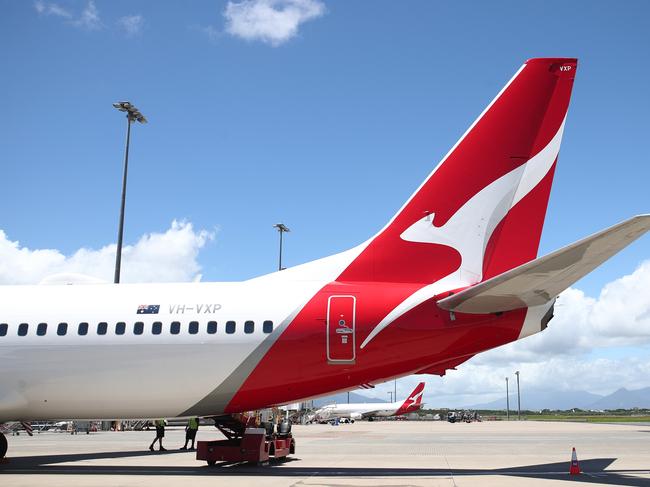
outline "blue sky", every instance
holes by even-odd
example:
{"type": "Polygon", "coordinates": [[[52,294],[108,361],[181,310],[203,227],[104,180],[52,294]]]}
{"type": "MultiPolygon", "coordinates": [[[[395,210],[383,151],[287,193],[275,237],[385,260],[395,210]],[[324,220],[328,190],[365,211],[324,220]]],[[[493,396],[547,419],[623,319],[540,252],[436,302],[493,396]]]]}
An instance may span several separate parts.
{"type": "MultiPolygon", "coordinates": [[[[189,220],[198,228],[219,228],[218,237],[201,252],[205,280],[237,280],[274,270],[278,241],[271,224],[283,220],[293,231],[286,240],[286,264],[296,264],[353,246],[375,233],[398,208],[525,59],[536,56],[578,56],[580,66],[541,248],[544,253],[636,213],[649,212],[647,147],[650,64],[650,5],[646,2],[592,2],[410,2],[408,8],[398,2],[328,2],[323,16],[303,23],[297,35],[278,47],[225,33],[224,2],[209,1],[165,6],[152,2],[94,2],[102,25],[91,30],[59,16],[39,14],[32,2],[3,1],[0,23],[0,60],[7,70],[0,82],[5,97],[0,156],[6,169],[2,226],[9,237],[31,248],[56,248],[68,253],[82,246],[95,248],[115,240],[124,134],[123,119],[110,104],[125,98],[135,103],[151,122],[134,130],[125,239],[130,243],[146,232],[165,230],[173,218],[189,220]],[[118,18],[139,14],[143,20],[141,31],[130,37],[117,26],[118,18]]],[[[587,279],[583,286],[592,291],[649,255],[646,242],[637,244],[587,279]]],[[[80,15],[88,1],[62,1],[57,3],[73,15],[80,15]]]]}
{"type": "MultiPolygon", "coordinates": [[[[288,26],[279,22],[258,34],[236,23],[237,8],[256,2],[197,1],[189,3],[67,0],[31,2],[0,0],[0,57],[4,115],[0,121],[0,158],[4,171],[0,227],[9,239],[31,249],[52,248],[68,255],[83,247],[98,249],[115,241],[126,121],[110,104],[127,98],[139,107],[151,123],[133,128],[125,242],[132,245],[145,233],[167,231],[173,219],[190,221],[195,228],[216,232],[197,255],[204,280],[238,280],[273,271],[277,263],[277,234],[271,225],[281,220],[293,230],[285,240],[285,265],[294,265],[352,247],[375,233],[390,218],[526,58],[541,56],[577,56],[580,64],[540,250],[543,254],[633,215],[650,212],[648,149],[650,101],[650,2],[642,1],[465,2],[461,1],[341,1],[293,0],[302,10],[303,21],[288,26]]],[[[632,272],[650,254],[647,236],[580,282],[577,287],[596,297],[604,284],[632,272]]]]}

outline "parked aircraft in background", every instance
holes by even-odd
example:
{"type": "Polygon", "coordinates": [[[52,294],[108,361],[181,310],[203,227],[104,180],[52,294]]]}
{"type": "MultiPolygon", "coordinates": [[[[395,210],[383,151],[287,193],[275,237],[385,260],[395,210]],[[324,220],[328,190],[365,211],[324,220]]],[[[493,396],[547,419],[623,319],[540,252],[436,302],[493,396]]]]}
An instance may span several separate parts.
{"type": "MultiPolygon", "coordinates": [[[[0,422],[64,418],[93,419],[218,416],[295,402],[413,374],[443,374],[480,352],[538,333],[547,327],[558,294],[650,229],[650,215],[636,216],[541,258],[536,257],[578,60],[550,58],[528,60],[391,220],[375,236],[349,251],[244,282],[229,283],[44,285],[40,286],[0,286],[0,422]]],[[[0,458],[6,453],[6,438],[0,435],[0,458]]],[[[336,195],[336,188],[329,188],[327,198],[336,195]]]]}
{"type": "Polygon", "coordinates": [[[404,400],[387,403],[357,403],[335,404],[326,405],[315,412],[315,421],[327,421],[339,418],[348,418],[352,420],[367,419],[382,417],[397,416],[418,411],[422,406],[422,397],[424,392],[425,382],[420,382],[409,396],[404,400]]]}

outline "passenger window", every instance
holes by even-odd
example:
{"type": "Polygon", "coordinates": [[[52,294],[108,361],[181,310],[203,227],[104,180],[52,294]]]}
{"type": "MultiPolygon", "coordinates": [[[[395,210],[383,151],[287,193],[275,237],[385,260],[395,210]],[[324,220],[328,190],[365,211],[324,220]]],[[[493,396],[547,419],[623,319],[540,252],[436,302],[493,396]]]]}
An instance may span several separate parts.
{"type": "Polygon", "coordinates": [[[80,322],[78,326],[78,335],[84,336],[87,335],[88,331],[88,323],[86,322],[80,322]]]}
{"type": "Polygon", "coordinates": [[[37,328],[37,335],[39,336],[43,336],[46,334],[47,330],[47,323],[39,323],[38,327],[37,328]]]}
{"type": "Polygon", "coordinates": [[[8,324],[6,323],[0,323],[0,336],[6,336],[8,327],[8,324]]]}
{"type": "Polygon", "coordinates": [[[192,334],[196,334],[198,333],[199,323],[196,321],[191,321],[189,324],[189,333],[192,334]]]}
{"type": "Polygon", "coordinates": [[[267,333],[271,333],[273,330],[273,322],[268,320],[267,320],[263,322],[263,332],[269,334],[267,333]]]}
{"type": "Polygon", "coordinates": [[[158,321],[157,322],[153,322],[152,327],[152,333],[153,335],[157,335],[161,334],[162,328],[162,323],[158,321]]]}
{"type": "Polygon", "coordinates": [[[21,323],[18,328],[18,334],[19,336],[23,336],[27,335],[28,331],[28,324],[26,323],[21,323]]]}
{"type": "Polygon", "coordinates": [[[144,323],[142,322],[135,322],[134,325],[134,334],[137,335],[142,335],[143,333],[144,327],[144,323]]]}
{"type": "Polygon", "coordinates": [[[63,322],[61,323],[59,323],[57,329],[57,335],[62,336],[66,335],[68,326],[68,324],[63,322]]]}
{"type": "Polygon", "coordinates": [[[236,322],[234,321],[227,321],[226,324],[226,332],[227,334],[231,334],[235,333],[236,327],[236,322]]]}
{"type": "Polygon", "coordinates": [[[100,335],[106,335],[107,331],[107,323],[105,322],[99,322],[97,326],[97,334],[100,335]]]}
{"type": "Polygon", "coordinates": [[[246,334],[250,334],[254,332],[254,322],[252,321],[246,321],[244,325],[244,331],[246,334]]]}
{"type": "Polygon", "coordinates": [[[126,326],[125,322],[117,322],[115,328],[115,334],[118,335],[123,335],[125,332],[126,326]]]}
{"type": "Polygon", "coordinates": [[[217,322],[215,321],[209,321],[207,325],[207,333],[210,334],[215,334],[217,331],[217,322]]]}
{"type": "Polygon", "coordinates": [[[179,334],[180,330],[180,322],[176,321],[175,321],[171,323],[170,330],[171,334],[175,334],[173,335],[179,334]]]}

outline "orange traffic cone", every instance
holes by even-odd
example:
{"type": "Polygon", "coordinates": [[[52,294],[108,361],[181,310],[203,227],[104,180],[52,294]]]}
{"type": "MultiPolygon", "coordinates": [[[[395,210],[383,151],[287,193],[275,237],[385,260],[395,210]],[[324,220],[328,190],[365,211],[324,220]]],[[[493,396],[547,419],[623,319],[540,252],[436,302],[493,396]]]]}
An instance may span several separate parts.
{"type": "Polygon", "coordinates": [[[572,451],[572,456],[571,460],[569,473],[570,475],[574,475],[581,474],[581,472],[577,458],[577,456],[575,448],[573,448],[572,451]]]}

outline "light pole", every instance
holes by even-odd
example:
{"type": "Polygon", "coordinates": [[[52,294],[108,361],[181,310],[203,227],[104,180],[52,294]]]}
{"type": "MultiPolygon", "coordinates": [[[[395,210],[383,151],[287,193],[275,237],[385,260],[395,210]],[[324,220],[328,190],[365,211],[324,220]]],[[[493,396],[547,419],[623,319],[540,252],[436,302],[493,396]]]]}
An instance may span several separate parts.
{"type": "Polygon", "coordinates": [[[396,378],[394,381],[394,396],[393,396],[395,401],[397,400],[396,397],[397,397],[396,394],[396,378]]]}
{"type": "Polygon", "coordinates": [[[509,420],[509,398],[508,377],[505,378],[506,384],[506,404],[507,420],[509,420]]]}
{"type": "Polygon", "coordinates": [[[393,400],[393,393],[392,391],[388,391],[388,393],[390,396],[390,401],[392,404],[393,400]]]}
{"type": "Polygon", "coordinates": [[[520,395],[519,376],[520,372],[516,370],[515,374],[517,379],[517,390],[518,408],[518,412],[517,419],[520,420],[520,395]]]}
{"type": "Polygon", "coordinates": [[[278,223],[273,225],[273,227],[278,229],[279,233],[279,259],[278,270],[280,271],[284,269],[282,266],[282,260],[283,238],[283,233],[288,232],[291,230],[282,223],[278,223]]]}
{"type": "Polygon", "coordinates": [[[128,167],[128,163],[131,123],[135,121],[142,123],[147,123],[146,118],[141,114],[137,108],[127,101],[113,103],[113,107],[122,112],[126,112],[127,124],[127,129],[125,153],[122,188],[120,215],[118,230],[118,234],[115,269],[114,279],[114,283],[120,283],[121,261],[122,246],[123,238],[123,232],[126,192],[128,167]]]}
{"type": "Polygon", "coordinates": [[[347,395],[347,402],[349,405],[350,401],[350,393],[348,390],[347,395]]]}

